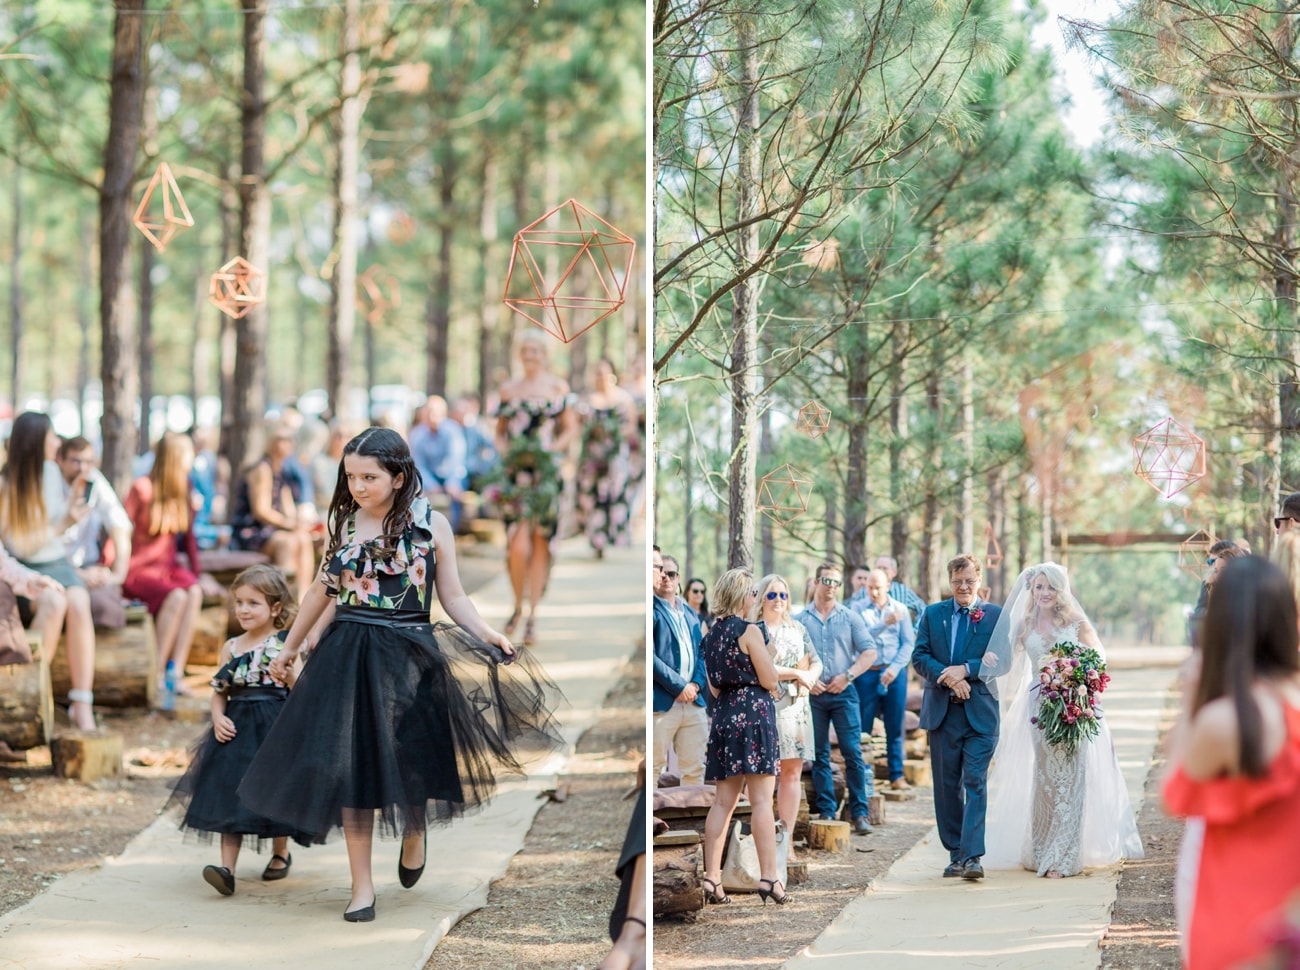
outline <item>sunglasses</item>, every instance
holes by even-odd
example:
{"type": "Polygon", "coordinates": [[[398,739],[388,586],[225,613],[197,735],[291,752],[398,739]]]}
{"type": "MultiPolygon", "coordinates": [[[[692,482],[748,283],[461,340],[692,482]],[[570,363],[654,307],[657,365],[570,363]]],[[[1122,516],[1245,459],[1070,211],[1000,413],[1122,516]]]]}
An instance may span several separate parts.
{"type": "Polygon", "coordinates": [[[703,594],[707,591],[702,587],[693,587],[687,590],[689,594],[703,594]]]}
{"type": "Polygon", "coordinates": [[[777,599],[786,600],[789,598],[789,594],[786,592],[769,591],[765,594],[767,600],[772,601],[777,599]]]}
{"type": "Polygon", "coordinates": [[[1281,516],[1273,518],[1275,529],[1279,529],[1282,527],[1282,523],[1289,521],[1294,522],[1298,521],[1294,517],[1288,516],[1281,516]]]}
{"type": "Polygon", "coordinates": [[[679,577],[679,572],[670,570],[663,570],[663,574],[671,579],[675,579],[679,577]]]}
{"type": "Polygon", "coordinates": [[[1214,565],[1217,560],[1213,557],[1206,558],[1206,566],[1210,566],[1214,565]]]}
{"type": "Polygon", "coordinates": [[[829,587],[838,587],[842,586],[842,580],[831,578],[832,577],[823,576],[818,579],[818,581],[821,585],[829,587]]]}

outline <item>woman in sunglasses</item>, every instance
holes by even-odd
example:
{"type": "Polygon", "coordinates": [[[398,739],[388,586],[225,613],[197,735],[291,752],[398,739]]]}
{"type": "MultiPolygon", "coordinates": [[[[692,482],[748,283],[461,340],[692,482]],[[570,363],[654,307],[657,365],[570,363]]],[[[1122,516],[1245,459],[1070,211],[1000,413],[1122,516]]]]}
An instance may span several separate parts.
{"type": "Polygon", "coordinates": [[[776,797],[779,820],[787,837],[793,832],[801,797],[801,774],[804,761],[812,761],[815,755],[809,698],[809,691],[822,673],[822,664],[806,628],[791,617],[789,585],[780,575],[771,574],[760,580],[754,617],[765,624],[775,654],[774,661],[779,681],[776,706],[777,726],[780,755],[776,797]]]}
{"type": "Polygon", "coordinates": [[[702,579],[692,577],[686,587],[686,602],[699,618],[701,626],[701,635],[707,634],[715,619],[709,608],[706,585],[702,579]]]}

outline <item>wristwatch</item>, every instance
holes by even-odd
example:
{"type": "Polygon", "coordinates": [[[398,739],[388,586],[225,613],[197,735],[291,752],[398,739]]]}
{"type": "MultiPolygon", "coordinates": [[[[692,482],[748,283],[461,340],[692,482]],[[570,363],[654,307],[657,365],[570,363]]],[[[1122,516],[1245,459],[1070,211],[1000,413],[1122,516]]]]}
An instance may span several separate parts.
{"type": "Polygon", "coordinates": [[[854,680],[856,675],[854,674],[852,670],[848,670],[845,675],[848,683],[852,683],[854,680]]]}

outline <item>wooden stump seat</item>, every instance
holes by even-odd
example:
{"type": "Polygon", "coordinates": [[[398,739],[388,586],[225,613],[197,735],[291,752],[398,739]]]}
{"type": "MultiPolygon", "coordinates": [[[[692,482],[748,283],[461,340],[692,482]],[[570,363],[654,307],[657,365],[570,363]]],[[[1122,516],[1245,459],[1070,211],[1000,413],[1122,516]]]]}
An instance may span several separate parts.
{"type": "Polygon", "coordinates": [[[33,662],[0,666],[0,739],[16,750],[24,750],[48,744],[51,738],[54,720],[53,695],[49,662],[43,655],[40,637],[29,632],[28,640],[33,656],[33,662]]]}

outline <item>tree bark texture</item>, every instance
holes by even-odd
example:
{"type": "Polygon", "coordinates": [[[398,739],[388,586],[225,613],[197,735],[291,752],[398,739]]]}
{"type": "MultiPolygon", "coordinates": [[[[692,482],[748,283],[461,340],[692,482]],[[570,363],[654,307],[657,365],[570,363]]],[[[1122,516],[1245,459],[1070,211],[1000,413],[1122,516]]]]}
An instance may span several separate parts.
{"type": "Polygon", "coordinates": [[[359,0],[347,0],[343,13],[343,28],[340,42],[342,53],[335,187],[334,265],[330,278],[331,304],[327,375],[327,389],[333,412],[337,415],[345,415],[352,382],[350,366],[356,314],[358,183],[361,121],[364,109],[361,87],[359,0]]]}
{"type": "Polygon", "coordinates": [[[139,395],[136,365],[136,320],[130,280],[130,255],[132,239],[132,194],[147,82],[144,59],[143,22],[148,0],[116,0],[112,64],[110,75],[109,127],[104,154],[104,174],[100,192],[100,270],[101,378],[103,391],[102,442],[102,470],[119,494],[125,494],[131,482],[131,461],[136,438],[134,414],[139,395]]]}

